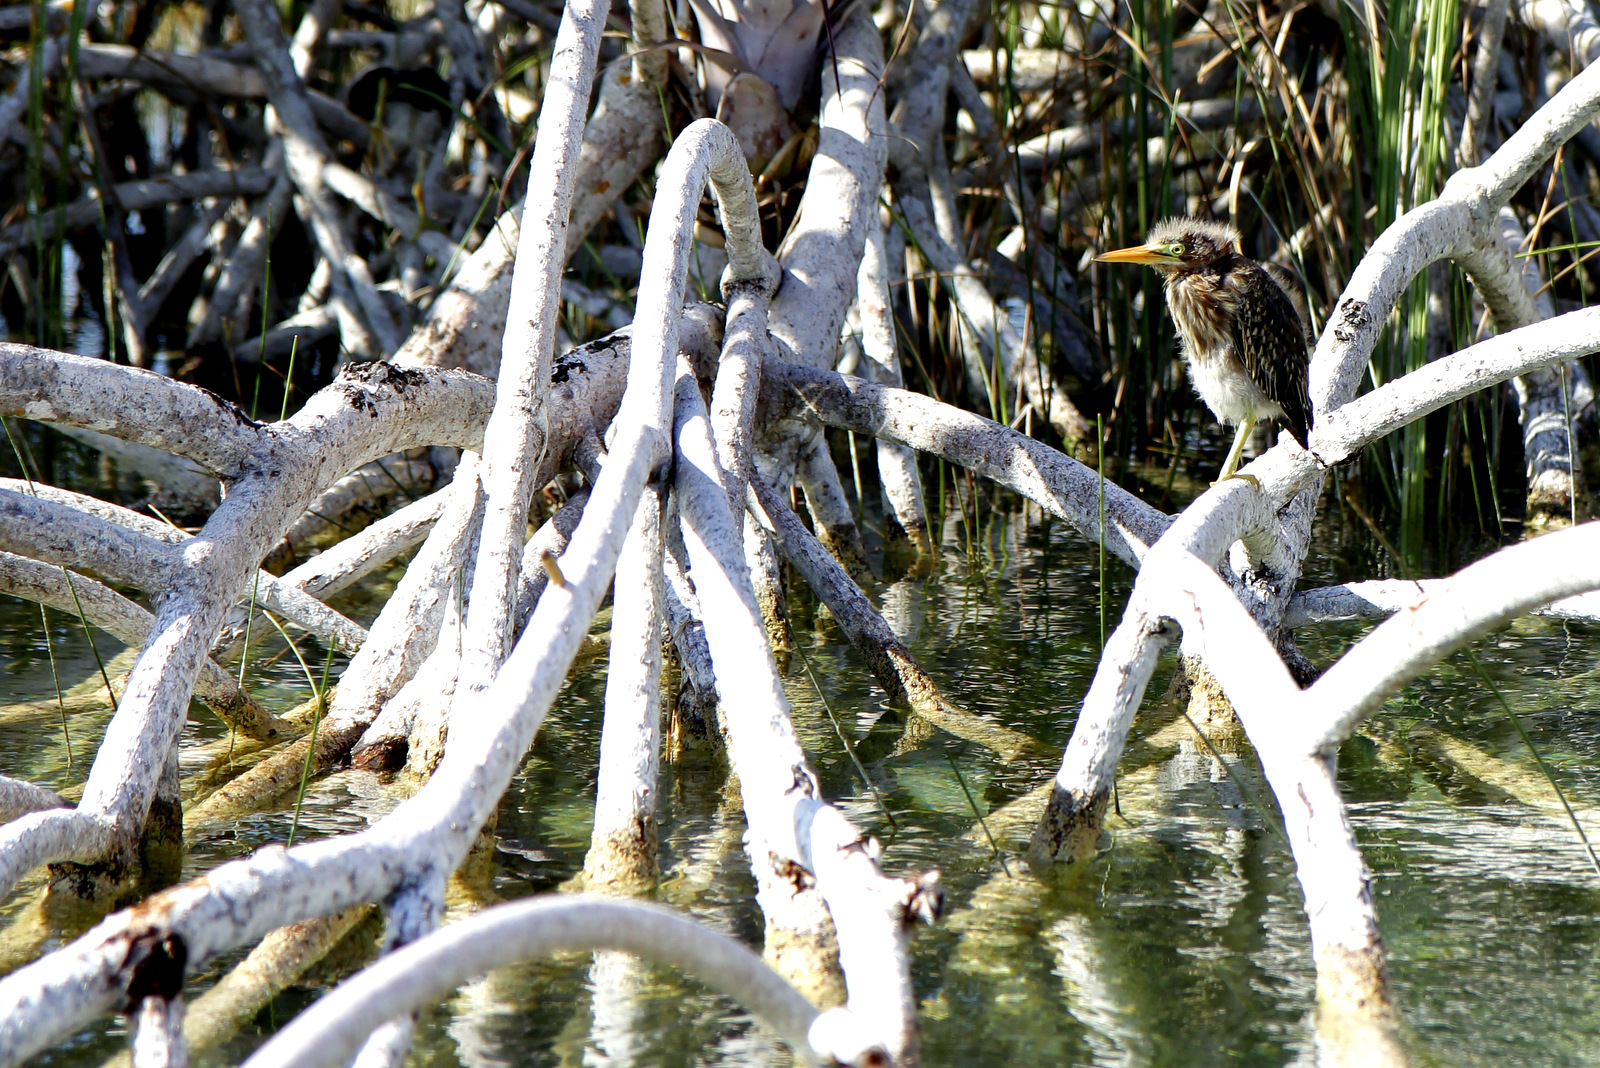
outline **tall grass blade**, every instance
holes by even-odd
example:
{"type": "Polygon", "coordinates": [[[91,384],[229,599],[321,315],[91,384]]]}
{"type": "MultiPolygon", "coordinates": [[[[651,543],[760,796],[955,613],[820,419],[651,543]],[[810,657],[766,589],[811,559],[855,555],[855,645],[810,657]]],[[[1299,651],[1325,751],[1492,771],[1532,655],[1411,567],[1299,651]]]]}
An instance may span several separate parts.
{"type": "Polygon", "coordinates": [[[313,719],[308,746],[297,791],[296,800],[286,847],[292,847],[297,832],[310,773],[315,754],[320,722],[325,709],[331,665],[338,647],[338,640],[335,636],[329,643],[323,667],[320,686],[313,686],[315,701],[313,708],[313,719]]]}

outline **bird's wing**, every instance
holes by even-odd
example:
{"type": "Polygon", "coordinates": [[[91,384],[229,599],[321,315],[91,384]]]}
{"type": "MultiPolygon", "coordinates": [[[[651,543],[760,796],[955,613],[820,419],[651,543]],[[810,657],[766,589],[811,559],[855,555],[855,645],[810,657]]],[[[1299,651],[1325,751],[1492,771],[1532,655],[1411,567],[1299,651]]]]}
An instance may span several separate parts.
{"type": "Polygon", "coordinates": [[[1239,297],[1234,323],[1234,345],[1248,375],[1263,392],[1283,409],[1287,426],[1298,442],[1305,446],[1310,422],[1308,383],[1309,354],[1304,330],[1293,304],[1280,286],[1257,265],[1250,263],[1238,269],[1239,297]]]}
{"type": "Polygon", "coordinates": [[[1315,344],[1312,336],[1308,305],[1298,276],[1287,267],[1271,261],[1262,261],[1259,265],[1280,288],[1290,300],[1309,342],[1315,344]]]}

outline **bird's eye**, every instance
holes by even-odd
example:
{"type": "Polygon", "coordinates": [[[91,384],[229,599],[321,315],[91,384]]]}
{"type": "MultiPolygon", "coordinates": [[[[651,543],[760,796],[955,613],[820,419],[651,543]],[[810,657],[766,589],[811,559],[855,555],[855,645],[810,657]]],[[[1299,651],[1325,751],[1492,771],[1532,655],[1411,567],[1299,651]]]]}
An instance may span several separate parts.
{"type": "Polygon", "coordinates": [[[1185,255],[1185,245],[1181,242],[1174,242],[1168,246],[1168,251],[1172,256],[1181,257],[1185,255]]]}

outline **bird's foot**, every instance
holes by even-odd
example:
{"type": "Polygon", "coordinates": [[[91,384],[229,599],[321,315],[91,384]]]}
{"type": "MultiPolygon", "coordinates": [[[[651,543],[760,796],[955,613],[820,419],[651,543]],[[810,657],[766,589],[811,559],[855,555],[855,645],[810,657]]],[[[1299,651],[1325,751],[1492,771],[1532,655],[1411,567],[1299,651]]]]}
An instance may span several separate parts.
{"type": "Polygon", "coordinates": [[[1252,484],[1258,491],[1262,488],[1259,479],[1252,475],[1244,473],[1233,473],[1222,476],[1210,485],[1215,486],[1220,485],[1231,479],[1243,480],[1252,484]]]}

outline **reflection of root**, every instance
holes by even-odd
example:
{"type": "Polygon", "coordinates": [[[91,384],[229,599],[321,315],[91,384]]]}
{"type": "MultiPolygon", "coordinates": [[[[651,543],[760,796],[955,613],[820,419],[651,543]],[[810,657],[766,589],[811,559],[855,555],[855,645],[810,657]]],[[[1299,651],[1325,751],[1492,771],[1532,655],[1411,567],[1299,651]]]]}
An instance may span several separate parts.
{"type": "Polygon", "coordinates": [[[1217,680],[1198,658],[1184,655],[1173,681],[1171,693],[1177,707],[1186,711],[1189,717],[1214,745],[1225,751],[1238,751],[1244,742],[1244,733],[1231,703],[1217,680]]]}
{"type": "Polygon", "coordinates": [[[1336,943],[1319,948],[1316,961],[1318,1005],[1316,1015],[1317,1035],[1321,1062],[1337,1068],[1402,1068],[1410,1063],[1401,1040],[1401,1023],[1390,996],[1388,979],[1380,947],[1370,947],[1367,952],[1357,952],[1336,943]]]}
{"type": "MultiPolygon", "coordinates": [[[[104,680],[97,671],[81,681],[60,692],[59,699],[55,696],[0,705],[0,723],[20,729],[41,720],[58,722],[62,712],[69,714],[109,712],[111,707],[104,680]]],[[[124,691],[128,672],[136,660],[140,649],[129,646],[105,662],[105,670],[111,680],[113,691],[119,699],[124,691]]]]}
{"type": "Polygon", "coordinates": [[[956,707],[945,698],[930,676],[914,661],[903,647],[895,645],[882,650],[878,657],[864,653],[883,685],[899,682],[915,713],[897,752],[905,752],[905,743],[913,738],[914,720],[923,720],[955,736],[991,749],[1009,762],[1025,754],[1043,757],[1054,757],[1054,752],[1032,737],[956,707]]]}
{"type": "Polygon", "coordinates": [[[1026,856],[1029,865],[1037,875],[1044,876],[1056,865],[1071,867],[1092,857],[1097,850],[1111,800],[1109,791],[1089,796],[1075,790],[1069,793],[1052,783],[1052,791],[1043,817],[1035,827],[1026,856]]]}
{"type": "MultiPolygon", "coordinates": [[[[191,841],[209,826],[258,811],[298,787],[311,741],[307,737],[293,742],[255,765],[212,794],[185,815],[185,833],[191,841]]],[[[312,761],[311,775],[315,775],[331,766],[334,760],[349,750],[361,733],[360,727],[335,733],[324,726],[317,739],[317,752],[312,761]]]]}
{"type": "MultiPolygon", "coordinates": [[[[1145,737],[1131,741],[1121,760],[1112,803],[1101,813],[1101,824],[1095,827],[1093,847],[1097,849],[1105,820],[1114,819],[1123,824],[1137,824],[1170,810],[1170,793],[1160,785],[1158,779],[1165,762],[1178,753],[1184,740],[1192,737],[1193,732],[1188,723],[1178,718],[1145,737]]],[[[1054,785],[1052,780],[991,812],[983,821],[1000,849],[1024,850],[1029,846],[1030,836],[1043,819],[1054,785]]],[[[975,850],[988,852],[990,848],[983,826],[974,826],[963,838],[975,850]]]]}
{"type": "MultiPolygon", "coordinates": [[[[192,785],[184,820],[186,831],[192,837],[197,828],[209,822],[253,811],[270,803],[298,782],[309,740],[308,734],[275,747],[239,736],[221,738],[185,755],[185,759],[209,759],[210,765],[192,785]],[[246,759],[261,753],[252,762],[246,759]]],[[[309,730],[311,719],[320,699],[312,697],[289,712],[284,718],[309,730]]],[[[323,715],[337,688],[331,685],[321,699],[323,715]]],[[[326,731],[318,739],[320,754],[326,754],[326,731]]],[[[312,772],[322,769],[320,762],[312,772]]]]}
{"type": "Polygon", "coordinates": [[[890,755],[891,757],[903,755],[920,749],[939,733],[938,728],[929,720],[914,713],[905,717],[905,725],[902,733],[890,755]]]}
{"type": "Polygon", "coordinates": [[[989,813],[979,826],[975,826],[963,836],[964,842],[975,849],[990,853],[989,836],[993,837],[995,844],[1002,850],[1024,848],[1033,827],[1042,817],[1054,783],[1048,782],[1043,785],[989,813]]]}
{"type": "Polygon", "coordinates": [[[200,768],[185,784],[185,801],[191,805],[197,804],[231,781],[250,770],[255,764],[292,743],[294,739],[286,740],[276,745],[240,736],[231,739],[226,737],[184,751],[182,757],[185,765],[200,764],[200,768]]]}
{"type": "Polygon", "coordinates": [[[1446,781],[1438,784],[1447,795],[1455,796],[1464,791],[1471,793],[1477,803],[1498,803],[1514,801],[1530,807],[1563,811],[1559,796],[1549,780],[1536,770],[1492,755],[1477,747],[1434,728],[1417,725],[1409,734],[1409,746],[1414,756],[1421,759],[1446,781]]]}
{"type": "Polygon", "coordinates": [[[1140,1028],[1128,1021],[1138,1008],[1117,984],[1119,946],[1095,925],[1092,902],[1083,900],[1083,894],[1018,873],[1013,879],[997,873],[974,892],[968,904],[945,921],[945,928],[960,935],[946,966],[941,991],[923,1003],[922,1017],[930,1033],[981,1028],[997,1042],[1009,1043],[1014,1035],[1028,1034],[1026,1063],[1052,1064],[1080,1061],[1086,1041],[1095,1050],[1095,1063],[1140,1063],[1144,1058],[1128,1057],[1140,1028]],[[1061,1018],[1063,1007],[1084,1026],[1082,1030],[1068,1021],[1041,1034],[1034,1021],[1061,1018]],[[988,1006],[981,1021],[974,1021],[961,1007],[980,1000],[988,1006]]]}
{"type": "Polygon", "coordinates": [[[86,900],[75,895],[55,892],[45,874],[41,872],[26,882],[14,896],[9,921],[0,932],[0,976],[8,974],[37,958],[42,947],[49,942],[68,943],[100,921],[112,908],[113,902],[106,898],[86,900]]]}

